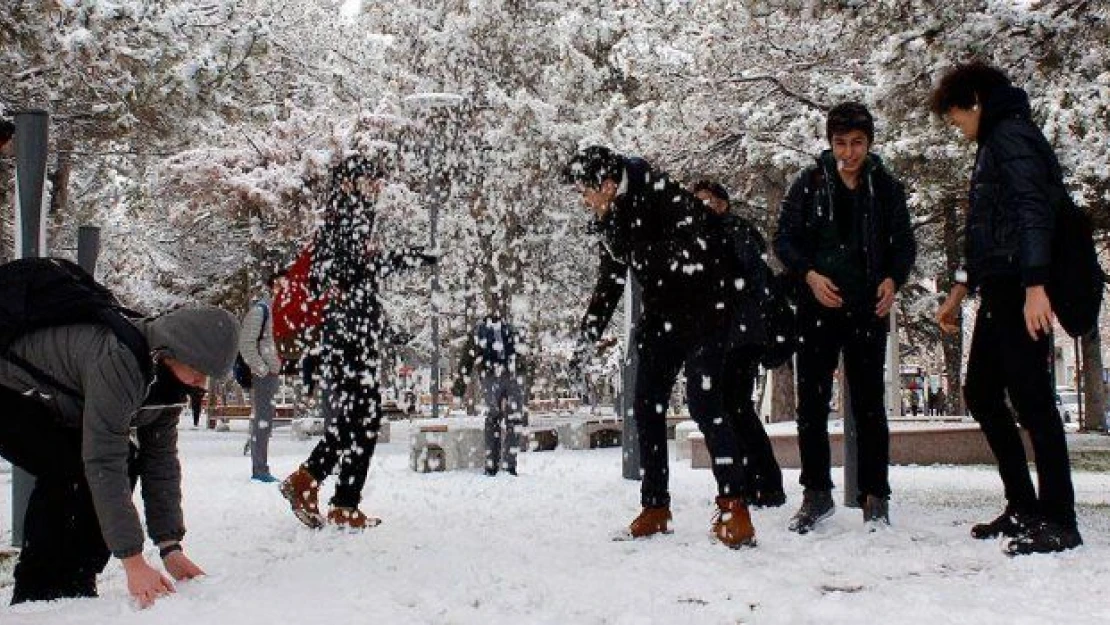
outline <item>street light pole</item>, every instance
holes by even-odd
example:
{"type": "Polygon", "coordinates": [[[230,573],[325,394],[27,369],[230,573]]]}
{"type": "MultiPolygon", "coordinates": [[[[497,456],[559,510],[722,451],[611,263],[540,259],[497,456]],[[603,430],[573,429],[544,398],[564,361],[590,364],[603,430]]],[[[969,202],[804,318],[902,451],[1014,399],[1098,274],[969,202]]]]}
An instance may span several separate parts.
{"type": "MultiPolygon", "coordinates": [[[[446,127],[452,122],[451,111],[458,109],[465,101],[464,96],[448,93],[419,93],[404,98],[403,103],[420,123],[418,141],[425,170],[424,196],[430,199],[430,211],[429,244],[432,250],[437,250],[438,240],[439,209],[449,192],[449,181],[443,179],[448,175],[444,165],[444,153],[454,147],[445,143],[443,138],[454,136],[446,127]]],[[[441,354],[438,299],[440,270],[437,262],[432,269],[431,294],[430,298],[432,347],[431,382],[432,418],[440,417],[441,354]]]]}
{"type": "MultiPolygon", "coordinates": [[[[47,200],[45,191],[49,132],[49,114],[40,110],[30,110],[15,114],[16,193],[15,198],[15,258],[32,258],[45,256],[47,252],[46,230],[47,200]]],[[[12,546],[22,546],[24,521],[27,507],[35,481],[33,476],[18,467],[13,466],[12,481],[12,546]]]]}

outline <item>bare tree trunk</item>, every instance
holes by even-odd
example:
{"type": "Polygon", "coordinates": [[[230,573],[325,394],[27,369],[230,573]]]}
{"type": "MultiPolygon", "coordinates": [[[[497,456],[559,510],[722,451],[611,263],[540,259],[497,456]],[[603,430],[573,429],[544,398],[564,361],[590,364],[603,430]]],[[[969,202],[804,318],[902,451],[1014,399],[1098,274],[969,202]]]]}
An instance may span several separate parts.
{"type": "Polygon", "coordinates": [[[49,213],[55,221],[64,220],[69,204],[70,194],[70,182],[72,171],[72,160],[73,140],[64,134],[58,136],[57,149],[56,168],[50,175],[53,192],[51,196],[49,213]]]}
{"type": "Polygon", "coordinates": [[[771,412],[768,422],[794,421],[796,410],[795,378],[794,371],[794,362],[792,358],[790,361],[771,371],[772,377],[772,393],[771,412]]]}
{"type": "Polygon", "coordinates": [[[1080,430],[1088,432],[1102,432],[1106,430],[1107,388],[1102,378],[1103,366],[1101,351],[1101,338],[1097,327],[1081,338],[1082,369],[1084,412],[1080,430]]]}
{"type": "MultiPolygon", "coordinates": [[[[961,373],[963,350],[963,334],[962,330],[955,335],[942,335],[942,347],[944,358],[944,369],[946,381],[945,406],[941,407],[948,415],[960,415],[964,413],[961,373]]],[[[945,296],[951,288],[953,276],[960,267],[962,260],[962,253],[959,234],[961,217],[957,209],[958,200],[950,195],[941,199],[944,203],[943,238],[946,274],[939,279],[938,285],[945,296]]],[[[958,327],[963,328],[963,317],[962,312],[958,318],[958,327]]]]}
{"type": "Polygon", "coordinates": [[[8,161],[0,159],[0,230],[0,263],[10,261],[14,255],[14,167],[9,166],[8,161]]]}

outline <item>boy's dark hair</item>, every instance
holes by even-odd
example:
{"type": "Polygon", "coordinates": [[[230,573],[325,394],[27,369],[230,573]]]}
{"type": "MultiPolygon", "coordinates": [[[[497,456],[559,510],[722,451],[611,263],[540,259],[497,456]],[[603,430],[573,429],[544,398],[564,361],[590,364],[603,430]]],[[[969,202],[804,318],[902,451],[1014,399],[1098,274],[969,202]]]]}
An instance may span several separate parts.
{"type": "Polygon", "coordinates": [[[566,184],[583,184],[591,188],[599,188],[605,179],[619,181],[623,173],[624,161],[622,156],[603,146],[591,146],[581,150],[574,155],[562,170],[561,175],[562,181],[566,184]]]}
{"type": "Polygon", "coordinates": [[[827,139],[831,142],[834,135],[843,134],[856,130],[862,131],[867,137],[869,143],[874,143],[874,119],[871,113],[863,104],[856,102],[845,102],[836,105],[828,112],[826,120],[826,131],[827,139]]]}
{"type": "Polygon", "coordinates": [[[15,133],[15,125],[10,120],[0,119],[0,145],[6,144],[10,140],[11,140],[15,133]]]}
{"type": "Polygon", "coordinates": [[[979,61],[974,61],[969,63],[956,65],[945,73],[931,93],[929,106],[932,113],[939,116],[944,115],[953,108],[970,109],[976,104],[984,101],[990,93],[1000,88],[1010,87],[1012,83],[1002,71],[979,61]]]}
{"type": "Polygon", "coordinates": [[[266,281],[266,285],[268,289],[272,290],[274,287],[278,279],[284,278],[288,274],[288,270],[284,269],[279,269],[273,272],[267,277],[266,281]]]}
{"type": "Polygon", "coordinates": [[[728,192],[722,184],[712,181],[704,179],[695,183],[692,188],[691,193],[696,195],[697,193],[705,191],[729,204],[730,198],[728,192]]]}

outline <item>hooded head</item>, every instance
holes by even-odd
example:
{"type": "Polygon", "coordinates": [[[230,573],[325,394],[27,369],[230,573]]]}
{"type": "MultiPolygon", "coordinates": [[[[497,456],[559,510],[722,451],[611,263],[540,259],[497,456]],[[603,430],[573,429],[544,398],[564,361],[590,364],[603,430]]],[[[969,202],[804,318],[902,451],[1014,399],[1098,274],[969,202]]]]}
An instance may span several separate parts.
{"type": "Polygon", "coordinates": [[[150,320],[147,325],[147,339],[152,352],[172,358],[212,378],[221,378],[227,376],[235,360],[238,350],[239,321],[229,312],[219,308],[208,306],[199,306],[179,309],[150,320]]]}

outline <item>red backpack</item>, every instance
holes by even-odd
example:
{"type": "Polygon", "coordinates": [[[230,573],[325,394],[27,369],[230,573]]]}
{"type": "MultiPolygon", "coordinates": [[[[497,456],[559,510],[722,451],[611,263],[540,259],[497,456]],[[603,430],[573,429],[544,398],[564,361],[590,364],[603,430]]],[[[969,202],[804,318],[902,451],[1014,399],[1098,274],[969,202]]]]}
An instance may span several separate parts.
{"type": "Polygon", "coordinates": [[[275,340],[279,341],[300,336],[322,324],[327,297],[313,298],[309,286],[309,279],[313,258],[313,246],[310,244],[301,251],[287,271],[284,287],[277,290],[273,295],[273,333],[275,340]]]}

